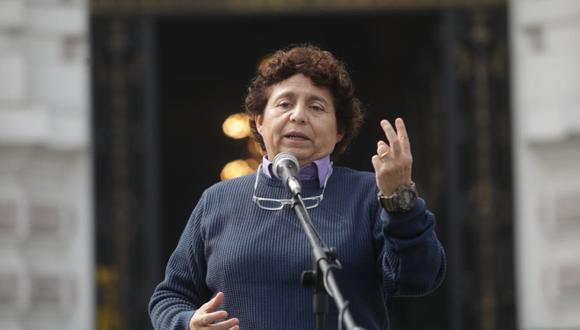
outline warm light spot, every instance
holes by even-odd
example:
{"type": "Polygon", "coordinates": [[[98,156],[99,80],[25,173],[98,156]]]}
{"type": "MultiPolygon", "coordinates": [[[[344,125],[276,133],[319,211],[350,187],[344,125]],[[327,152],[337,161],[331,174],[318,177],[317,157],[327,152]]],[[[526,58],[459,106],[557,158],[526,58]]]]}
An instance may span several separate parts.
{"type": "Polygon", "coordinates": [[[256,171],[259,162],[254,159],[248,159],[244,160],[238,159],[240,160],[235,160],[226,164],[222,170],[220,176],[221,180],[233,179],[234,178],[250,174],[256,171]]]}
{"type": "Polygon", "coordinates": [[[249,158],[245,160],[248,165],[253,169],[253,172],[257,170],[258,167],[260,162],[261,162],[261,158],[260,160],[249,158]]]}
{"type": "Polygon", "coordinates": [[[257,143],[255,139],[250,139],[247,146],[249,151],[251,155],[257,158],[263,158],[261,157],[265,154],[264,153],[258,142],[257,143]]]}
{"type": "Polygon", "coordinates": [[[223,131],[226,136],[236,139],[240,139],[245,138],[249,136],[251,132],[250,128],[247,114],[243,113],[237,113],[229,116],[224,122],[222,126],[223,131]]]}

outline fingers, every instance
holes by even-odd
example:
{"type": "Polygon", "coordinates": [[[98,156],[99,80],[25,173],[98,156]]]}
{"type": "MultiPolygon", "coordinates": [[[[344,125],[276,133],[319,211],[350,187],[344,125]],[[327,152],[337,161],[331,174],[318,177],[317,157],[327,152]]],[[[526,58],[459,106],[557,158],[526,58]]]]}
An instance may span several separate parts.
{"type": "MultiPolygon", "coordinates": [[[[221,320],[225,319],[228,315],[229,314],[225,311],[218,311],[210,313],[204,314],[199,317],[199,324],[206,325],[208,325],[221,320]]],[[[224,328],[227,329],[229,328],[224,328]]]]}
{"type": "Polygon", "coordinates": [[[402,152],[410,154],[411,151],[410,142],[406,128],[406,127],[402,118],[396,118],[395,123],[396,131],[388,120],[381,120],[380,124],[383,129],[389,143],[390,149],[382,148],[383,152],[379,152],[379,149],[382,149],[380,145],[382,141],[380,141],[377,150],[377,154],[382,158],[386,155],[385,152],[391,151],[397,156],[402,150],[402,152]]]}
{"type": "Polygon", "coordinates": [[[225,320],[211,325],[209,329],[216,330],[224,330],[239,329],[239,320],[236,318],[230,318],[232,319],[225,320]]]}
{"type": "Polygon", "coordinates": [[[381,120],[380,124],[386,136],[389,143],[389,145],[394,154],[397,155],[400,153],[401,149],[400,143],[399,142],[399,138],[396,132],[388,120],[381,120]]]}
{"type": "Polygon", "coordinates": [[[377,142],[377,155],[381,158],[385,157],[390,151],[390,147],[383,141],[382,140],[377,142]]]}
{"type": "Polygon", "coordinates": [[[377,172],[379,169],[381,165],[381,159],[378,155],[374,155],[371,159],[375,172],[377,172]]]}
{"type": "Polygon", "coordinates": [[[215,330],[239,330],[239,320],[236,318],[226,319],[228,316],[228,312],[221,310],[215,311],[222,303],[224,299],[224,295],[222,292],[218,292],[213,298],[204,304],[195,312],[190,321],[189,326],[190,330],[212,329],[215,330]]]}
{"type": "Polygon", "coordinates": [[[219,307],[223,301],[224,297],[223,293],[222,292],[218,292],[213,298],[201,306],[199,309],[204,312],[209,312],[213,311],[219,307]]]}
{"type": "Polygon", "coordinates": [[[224,311],[217,311],[215,312],[202,314],[193,316],[190,322],[190,329],[196,329],[229,330],[235,330],[239,329],[239,320],[236,318],[224,319],[228,317],[228,313],[224,311]]]}
{"type": "Polygon", "coordinates": [[[378,141],[376,150],[377,154],[373,156],[371,160],[375,171],[378,189],[384,194],[388,195],[392,194],[399,186],[411,183],[412,167],[412,155],[410,149],[410,144],[406,128],[404,122],[401,118],[396,118],[395,123],[396,131],[388,120],[381,120],[380,124],[388,141],[378,141]]]}
{"type": "Polygon", "coordinates": [[[406,152],[410,152],[410,143],[407,132],[406,127],[402,118],[398,118],[395,120],[395,124],[397,132],[402,149],[406,152]]]}
{"type": "Polygon", "coordinates": [[[381,164],[382,159],[387,156],[390,152],[391,148],[383,141],[382,140],[377,142],[377,154],[373,156],[371,160],[376,171],[378,170],[381,164]]]}

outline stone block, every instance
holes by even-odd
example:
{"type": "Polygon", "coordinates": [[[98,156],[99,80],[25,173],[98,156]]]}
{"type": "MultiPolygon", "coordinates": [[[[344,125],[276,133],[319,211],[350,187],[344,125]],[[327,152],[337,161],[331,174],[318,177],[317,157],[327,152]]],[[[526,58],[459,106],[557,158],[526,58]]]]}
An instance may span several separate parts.
{"type": "Polygon", "coordinates": [[[24,0],[0,0],[0,29],[12,29],[17,28],[23,23],[24,17],[24,0]]]}
{"type": "Polygon", "coordinates": [[[86,22],[88,13],[86,8],[77,4],[68,4],[65,2],[61,2],[60,5],[53,5],[49,6],[43,5],[32,5],[27,8],[27,14],[25,23],[29,31],[34,34],[75,34],[87,32],[87,26],[86,22]]]}
{"type": "Polygon", "coordinates": [[[26,87],[25,80],[25,58],[16,52],[11,52],[9,53],[0,53],[0,112],[2,109],[2,103],[16,103],[20,102],[24,99],[26,87]]]}

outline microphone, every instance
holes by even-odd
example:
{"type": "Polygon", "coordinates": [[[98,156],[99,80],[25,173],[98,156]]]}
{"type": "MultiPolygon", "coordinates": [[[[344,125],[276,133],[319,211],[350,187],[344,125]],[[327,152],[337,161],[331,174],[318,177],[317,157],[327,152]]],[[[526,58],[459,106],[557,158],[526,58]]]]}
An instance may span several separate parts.
{"type": "Polygon", "coordinates": [[[287,153],[280,153],[273,159],[273,171],[275,176],[282,181],[285,187],[295,196],[301,194],[301,185],[298,176],[299,165],[298,161],[295,156],[287,153]]]}

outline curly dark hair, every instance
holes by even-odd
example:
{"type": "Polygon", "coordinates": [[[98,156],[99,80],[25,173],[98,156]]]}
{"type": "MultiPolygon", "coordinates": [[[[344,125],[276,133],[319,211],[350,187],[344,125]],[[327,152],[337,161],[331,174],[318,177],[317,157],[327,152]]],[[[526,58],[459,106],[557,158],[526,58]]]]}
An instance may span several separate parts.
{"type": "Polygon", "coordinates": [[[283,50],[279,50],[262,61],[257,70],[256,77],[251,81],[245,101],[245,111],[249,115],[252,134],[254,138],[260,145],[263,151],[266,150],[262,136],[258,133],[255,120],[257,115],[262,115],[270,95],[270,87],[296,74],[302,74],[310,78],[315,85],[328,88],[333,97],[338,130],[343,136],[342,140],[337,143],[331,156],[335,158],[342,154],[359,131],[364,119],[364,112],[361,102],[354,94],[353,84],[344,64],[329,52],[312,45],[300,45],[283,50]]]}

